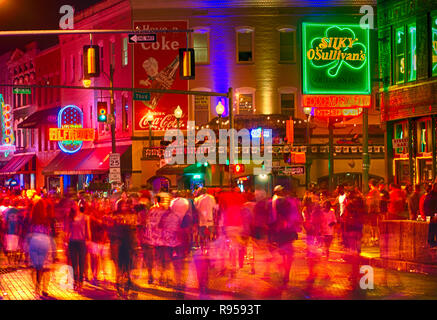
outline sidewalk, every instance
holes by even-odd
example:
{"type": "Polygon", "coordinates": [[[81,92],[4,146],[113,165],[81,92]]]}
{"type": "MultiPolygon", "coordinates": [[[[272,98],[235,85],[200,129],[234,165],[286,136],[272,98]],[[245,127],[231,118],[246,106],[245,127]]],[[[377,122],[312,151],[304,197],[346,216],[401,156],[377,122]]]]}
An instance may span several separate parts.
{"type": "MultiPolygon", "coordinates": [[[[320,260],[316,270],[318,275],[313,287],[309,289],[306,280],[308,273],[305,241],[301,238],[295,242],[295,255],[290,274],[290,283],[286,289],[280,289],[280,277],[278,267],[280,261],[278,255],[273,259],[268,256],[256,256],[255,274],[251,274],[250,260],[246,257],[244,267],[238,270],[235,277],[231,278],[228,273],[220,274],[220,266],[223,261],[217,258],[210,260],[210,266],[208,270],[208,293],[201,294],[199,290],[196,265],[194,259],[186,259],[181,274],[185,288],[177,290],[173,282],[164,287],[156,284],[149,285],[146,270],[141,268],[142,260],[137,261],[137,266],[132,273],[132,277],[134,284],[132,299],[144,300],[207,299],[241,300],[252,299],[282,299],[286,300],[297,299],[437,299],[437,276],[400,272],[385,268],[381,268],[375,265],[377,252],[367,249],[363,250],[363,264],[374,265],[375,285],[374,290],[365,290],[360,292],[359,296],[351,295],[351,284],[349,279],[350,265],[342,259],[344,253],[338,245],[333,246],[329,260],[320,260]]],[[[118,299],[115,289],[114,273],[112,263],[105,257],[104,271],[101,275],[101,280],[97,286],[85,281],[83,290],[80,294],[66,288],[61,284],[65,282],[64,264],[58,263],[53,265],[51,279],[48,291],[51,300],[107,300],[118,299]]],[[[31,270],[26,268],[14,269],[9,269],[0,264],[0,291],[4,300],[33,300],[41,298],[35,296],[31,276],[31,270]]],[[[174,280],[174,274],[171,267],[170,278],[174,280]]]]}

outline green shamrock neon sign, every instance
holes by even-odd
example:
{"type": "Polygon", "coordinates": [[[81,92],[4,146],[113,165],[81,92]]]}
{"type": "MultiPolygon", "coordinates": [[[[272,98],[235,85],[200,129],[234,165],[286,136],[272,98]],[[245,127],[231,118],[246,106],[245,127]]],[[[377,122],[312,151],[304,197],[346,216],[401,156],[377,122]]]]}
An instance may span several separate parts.
{"type": "Polygon", "coordinates": [[[306,54],[307,58],[312,66],[319,69],[326,69],[326,72],[329,77],[337,77],[343,68],[348,68],[354,70],[360,70],[366,65],[367,57],[367,49],[365,45],[359,41],[352,29],[346,27],[342,28],[335,26],[326,29],[324,37],[314,38],[311,42],[310,48],[306,54]]]}

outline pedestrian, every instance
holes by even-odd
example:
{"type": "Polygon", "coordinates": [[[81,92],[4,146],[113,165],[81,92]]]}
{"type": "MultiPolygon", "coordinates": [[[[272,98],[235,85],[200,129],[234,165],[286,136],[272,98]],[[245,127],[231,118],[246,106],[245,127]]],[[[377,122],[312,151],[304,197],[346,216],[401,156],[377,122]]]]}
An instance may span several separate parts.
{"type": "Polygon", "coordinates": [[[209,243],[212,239],[212,235],[214,230],[214,211],[216,206],[216,202],[214,197],[207,193],[207,188],[202,188],[198,190],[198,197],[195,198],[194,203],[199,216],[199,224],[200,246],[202,251],[205,251],[209,243]]]}
{"type": "Polygon", "coordinates": [[[430,217],[428,236],[428,244],[432,247],[437,246],[437,183],[434,183],[431,191],[426,196],[424,200],[424,212],[426,217],[430,217]]]}
{"type": "Polygon", "coordinates": [[[378,189],[380,193],[380,214],[381,220],[387,220],[388,206],[390,199],[390,197],[388,192],[385,188],[385,183],[381,181],[378,186],[378,189]]]}
{"type": "Polygon", "coordinates": [[[165,272],[167,268],[164,243],[162,237],[163,235],[160,223],[163,215],[167,212],[167,210],[161,201],[163,201],[158,194],[155,197],[155,204],[150,209],[147,215],[145,226],[146,230],[142,240],[144,256],[149,273],[149,284],[153,284],[154,280],[152,269],[155,261],[158,268],[159,274],[159,285],[166,285],[165,272]]]}
{"type": "Polygon", "coordinates": [[[405,205],[406,200],[405,193],[400,189],[402,188],[398,185],[393,183],[390,186],[391,191],[389,192],[390,200],[388,210],[388,219],[391,220],[399,220],[403,218],[404,207],[405,205]]]}
{"type": "Polygon", "coordinates": [[[70,260],[74,278],[74,289],[79,292],[82,290],[85,270],[86,246],[86,242],[91,238],[90,233],[89,219],[85,214],[85,208],[83,205],[79,207],[77,203],[74,203],[73,207],[70,209],[70,213],[67,225],[66,236],[66,241],[70,260]]]}
{"type": "Polygon", "coordinates": [[[363,228],[363,222],[366,209],[364,200],[361,195],[352,190],[348,196],[348,197],[344,215],[343,216],[345,228],[345,247],[347,251],[346,255],[352,266],[351,274],[349,278],[351,281],[353,292],[358,288],[359,268],[360,262],[361,244],[363,228]]]}
{"type": "Polygon", "coordinates": [[[414,192],[413,192],[409,195],[407,199],[409,215],[409,219],[414,221],[417,220],[418,215],[420,215],[420,200],[422,196],[421,190],[421,186],[420,184],[416,184],[414,188],[414,192]]]}
{"type": "Polygon", "coordinates": [[[326,201],[323,205],[322,214],[322,229],[321,227],[323,241],[325,252],[326,259],[329,260],[330,249],[333,239],[334,233],[334,229],[337,222],[336,216],[330,201],[326,201]]]}
{"type": "Polygon", "coordinates": [[[380,202],[381,200],[380,193],[377,187],[377,183],[375,179],[370,179],[369,184],[369,191],[366,198],[366,203],[368,211],[368,222],[370,229],[370,235],[369,244],[372,245],[376,244],[379,240],[378,231],[378,226],[380,211],[380,202]]]}
{"type": "Polygon", "coordinates": [[[91,240],[88,248],[90,255],[91,268],[92,276],[92,283],[97,286],[99,279],[99,275],[103,270],[104,255],[105,251],[106,235],[103,219],[104,212],[102,209],[98,200],[94,199],[90,213],[89,219],[90,223],[90,230],[91,240]]]}
{"type": "Polygon", "coordinates": [[[281,257],[282,262],[280,265],[282,283],[281,284],[282,288],[285,288],[288,284],[290,276],[290,271],[293,260],[294,252],[293,242],[298,239],[298,232],[300,232],[301,217],[296,206],[294,206],[292,201],[284,197],[278,197],[276,204],[276,218],[272,226],[272,241],[276,246],[281,257]]]}
{"type": "Polygon", "coordinates": [[[46,276],[47,270],[47,262],[49,253],[52,252],[53,262],[56,258],[56,251],[55,242],[52,236],[54,223],[53,222],[54,216],[52,211],[43,200],[39,200],[33,205],[30,220],[29,233],[26,238],[28,243],[28,247],[31,265],[32,267],[32,276],[35,287],[35,294],[39,297],[48,297],[48,277],[46,276]]]}
{"type": "Polygon", "coordinates": [[[23,230],[23,223],[24,221],[23,210],[17,208],[19,204],[19,200],[15,197],[12,201],[8,198],[5,202],[5,204],[8,208],[3,212],[4,216],[5,226],[5,248],[9,266],[16,267],[18,262],[19,253],[21,249],[19,245],[21,241],[20,240],[20,236],[22,236],[23,230]]]}
{"type": "MultiPolygon", "coordinates": [[[[182,221],[189,208],[189,204],[187,200],[178,196],[170,202],[169,210],[166,211],[163,215],[160,222],[160,227],[162,231],[162,243],[165,256],[165,262],[167,266],[171,263],[172,264],[176,283],[176,288],[180,290],[184,287],[184,283],[182,281],[182,264],[184,257],[184,245],[182,237],[182,221]]],[[[170,283],[167,279],[167,285],[170,283]]]]}

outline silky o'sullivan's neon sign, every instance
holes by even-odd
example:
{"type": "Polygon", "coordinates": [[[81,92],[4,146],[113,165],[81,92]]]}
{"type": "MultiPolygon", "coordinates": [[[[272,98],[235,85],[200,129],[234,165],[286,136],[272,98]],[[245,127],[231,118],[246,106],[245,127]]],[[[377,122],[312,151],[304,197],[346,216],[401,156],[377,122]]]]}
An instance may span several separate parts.
{"type": "Polygon", "coordinates": [[[74,105],[70,105],[61,109],[58,114],[58,128],[49,128],[49,141],[58,141],[59,148],[64,152],[72,154],[78,152],[82,147],[84,141],[95,141],[95,130],[90,128],[83,128],[83,113],[81,109],[74,105]]]}
{"type": "Polygon", "coordinates": [[[361,29],[360,25],[349,25],[318,23],[309,23],[303,22],[302,27],[303,50],[302,54],[303,60],[303,94],[370,94],[369,34],[369,29],[361,29]]]}

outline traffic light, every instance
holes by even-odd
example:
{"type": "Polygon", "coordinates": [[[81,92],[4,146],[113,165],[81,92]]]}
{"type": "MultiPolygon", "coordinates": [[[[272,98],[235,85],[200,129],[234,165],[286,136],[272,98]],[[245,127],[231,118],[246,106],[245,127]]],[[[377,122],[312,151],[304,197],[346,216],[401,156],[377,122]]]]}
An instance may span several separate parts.
{"type": "Polygon", "coordinates": [[[190,80],[195,78],[195,56],[194,49],[187,49],[181,48],[183,49],[179,49],[180,72],[180,78],[183,80],[190,80]]]}
{"type": "Polygon", "coordinates": [[[98,102],[98,108],[97,112],[98,116],[98,122],[107,122],[107,103],[105,102],[98,102]]]}
{"type": "Polygon", "coordinates": [[[84,74],[84,78],[87,79],[94,77],[99,77],[100,73],[100,47],[97,45],[91,45],[87,46],[83,46],[83,60],[84,74]]]}
{"type": "Polygon", "coordinates": [[[237,164],[233,165],[233,172],[236,174],[240,174],[245,172],[245,166],[242,164],[237,164]]]}

